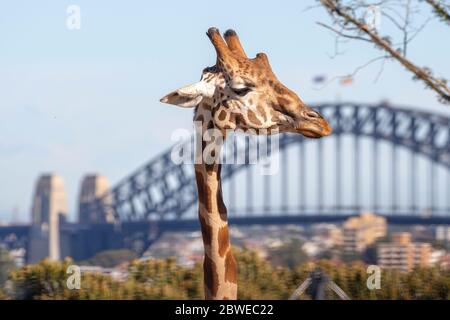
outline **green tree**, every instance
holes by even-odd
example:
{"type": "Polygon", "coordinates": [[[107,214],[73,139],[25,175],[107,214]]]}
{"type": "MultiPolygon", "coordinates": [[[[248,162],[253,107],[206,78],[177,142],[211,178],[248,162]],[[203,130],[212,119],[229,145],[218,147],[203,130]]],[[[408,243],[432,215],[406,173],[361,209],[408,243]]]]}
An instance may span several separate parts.
{"type": "Polygon", "coordinates": [[[137,258],[137,254],[131,250],[125,249],[120,249],[118,250],[109,250],[100,252],[91,258],[83,261],[78,262],[81,265],[86,265],[99,266],[107,268],[111,268],[125,262],[128,262],[137,258]]]}
{"type": "Polygon", "coordinates": [[[14,268],[14,264],[10,256],[8,251],[4,248],[0,246],[0,287],[3,287],[8,278],[9,272],[14,268]]]}
{"type": "Polygon", "coordinates": [[[302,248],[303,243],[299,239],[293,238],[287,243],[278,248],[274,249],[270,252],[270,259],[273,264],[277,266],[282,266],[290,268],[294,268],[300,264],[305,263],[308,259],[308,257],[302,248]]]}
{"type": "MultiPolygon", "coordinates": [[[[0,299],[8,298],[23,299],[131,299],[135,300],[152,299],[203,299],[203,271],[201,262],[189,268],[178,265],[175,258],[142,261],[134,260],[128,264],[128,278],[120,281],[98,273],[82,273],[81,290],[68,290],[66,283],[68,275],[66,271],[68,266],[73,263],[70,259],[60,262],[43,261],[39,263],[12,270],[9,277],[12,283],[12,292],[9,297],[0,292],[0,299]]],[[[330,260],[302,263],[292,268],[272,265],[269,261],[263,259],[254,251],[233,249],[238,265],[239,299],[288,299],[294,291],[309,275],[312,270],[319,267],[352,299],[450,299],[450,270],[443,270],[436,267],[430,268],[418,268],[408,273],[391,270],[382,271],[381,290],[369,290],[366,285],[368,274],[366,273],[367,265],[361,262],[339,263],[330,260]]],[[[337,299],[336,295],[330,291],[325,296],[329,299],[337,299]]],[[[310,299],[305,293],[299,299],[310,299]]]]}

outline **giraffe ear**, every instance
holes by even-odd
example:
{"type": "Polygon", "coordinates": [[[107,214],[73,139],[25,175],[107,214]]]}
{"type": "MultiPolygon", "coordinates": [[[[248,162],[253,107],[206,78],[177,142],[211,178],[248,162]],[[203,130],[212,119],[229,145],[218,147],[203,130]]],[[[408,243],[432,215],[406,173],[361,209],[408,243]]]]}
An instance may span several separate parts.
{"type": "Polygon", "coordinates": [[[176,105],[180,107],[187,108],[191,108],[196,106],[200,103],[203,98],[202,93],[196,84],[192,84],[194,85],[189,85],[176,90],[172,92],[160,99],[160,102],[176,105]]]}

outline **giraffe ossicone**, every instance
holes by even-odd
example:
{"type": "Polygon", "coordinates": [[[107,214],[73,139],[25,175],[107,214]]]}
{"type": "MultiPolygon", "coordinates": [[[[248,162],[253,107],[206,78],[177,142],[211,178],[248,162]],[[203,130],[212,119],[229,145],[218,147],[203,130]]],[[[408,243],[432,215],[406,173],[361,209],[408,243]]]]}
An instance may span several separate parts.
{"type": "MultiPolygon", "coordinates": [[[[206,149],[213,158],[220,158],[220,152],[228,130],[251,130],[253,134],[298,133],[311,138],[319,138],[331,134],[332,130],[329,124],[320,114],[309,107],[292,91],[282,84],[276,77],[271,68],[267,55],[259,52],[255,58],[249,59],[246,54],[235,31],[231,30],[226,31],[223,38],[217,28],[209,28],[207,34],[217,53],[217,61],[215,65],[204,69],[199,82],[180,88],[163,97],[160,101],[186,108],[194,108],[194,122],[201,122],[202,138],[200,150],[196,150],[196,157],[202,157],[206,149]]],[[[237,299],[237,265],[230,246],[226,208],[223,202],[220,176],[221,164],[217,161],[201,161],[195,163],[195,170],[199,202],[199,217],[205,250],[204,267],[204,277],[205,299],[237,299]]]]}

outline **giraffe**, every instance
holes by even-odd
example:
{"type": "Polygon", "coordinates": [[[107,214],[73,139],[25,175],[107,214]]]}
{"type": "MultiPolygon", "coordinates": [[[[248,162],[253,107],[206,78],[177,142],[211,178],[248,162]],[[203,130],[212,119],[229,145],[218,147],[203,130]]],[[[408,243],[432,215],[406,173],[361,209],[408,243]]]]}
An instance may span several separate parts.
{"type": "Polygon", "coordinates": [[[256,130],[258,134],[270,134],[286,132],[298,133],[310,138],[319,138],[331,134],[332,129],[328,123],[320,114],[309,107],[292,91],[282,84],[276,77],[271,68],[267,55],[259,52],[253,60],[248,58],[235,31],[230,29],[225,32],[223,38],[217,28],[208,28],[207,35],[215,49],[217,56],[216,65],[204,69],[199,82],[185,86],[166,95],[159,101],[185,108],[194,108],[194,122],[200,123],[201,135],[201,146],[196,152],[195,172],[198,195],[198,213],[204,247],[204,260],[203,265],[205,298],[214,300],[237,299],[237,264],[231,249],[228,229],[227,210],[222,197],[221,177],[220,152],[228,130],[256,130]]]}

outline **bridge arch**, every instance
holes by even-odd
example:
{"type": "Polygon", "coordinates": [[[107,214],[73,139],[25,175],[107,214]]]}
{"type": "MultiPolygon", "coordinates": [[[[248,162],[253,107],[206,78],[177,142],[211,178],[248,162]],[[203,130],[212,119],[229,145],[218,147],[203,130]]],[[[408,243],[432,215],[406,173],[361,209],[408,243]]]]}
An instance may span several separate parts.
{"type": "MultiPolygon", "coordinates": [[[[372,105],[368,104],[346,103],[312,105],[318,110],[329,120],[334,130],[332,136],[338,138],[345,135],[352,135],[356,137],[368,137],[378,141],[384,140],[396,145],[404,147],[416,154],[421,154],[434,163],[439,164],[450,170],[450,118],[441,115],[383,104],[372,105]]],[[[132,221],[164,220],[174,218],[181,218],[188,209],[197,202],[195,181],[191,165],[176,165],[171,160],[171,150],[167,150],[149,162],[119,183],[107,194],[89,205],[90,209],[103,213],[112,210],[116,220],[121,222],[132,221]]],[[[280,139],[280,150],[284,150],[293,145],[302,143],[307,140],[298,135],[283,135],[280,139]]],[[[224,165],[222,171],[222,179],[226,181],[248,166],[244,165],[224,165]]]]}

